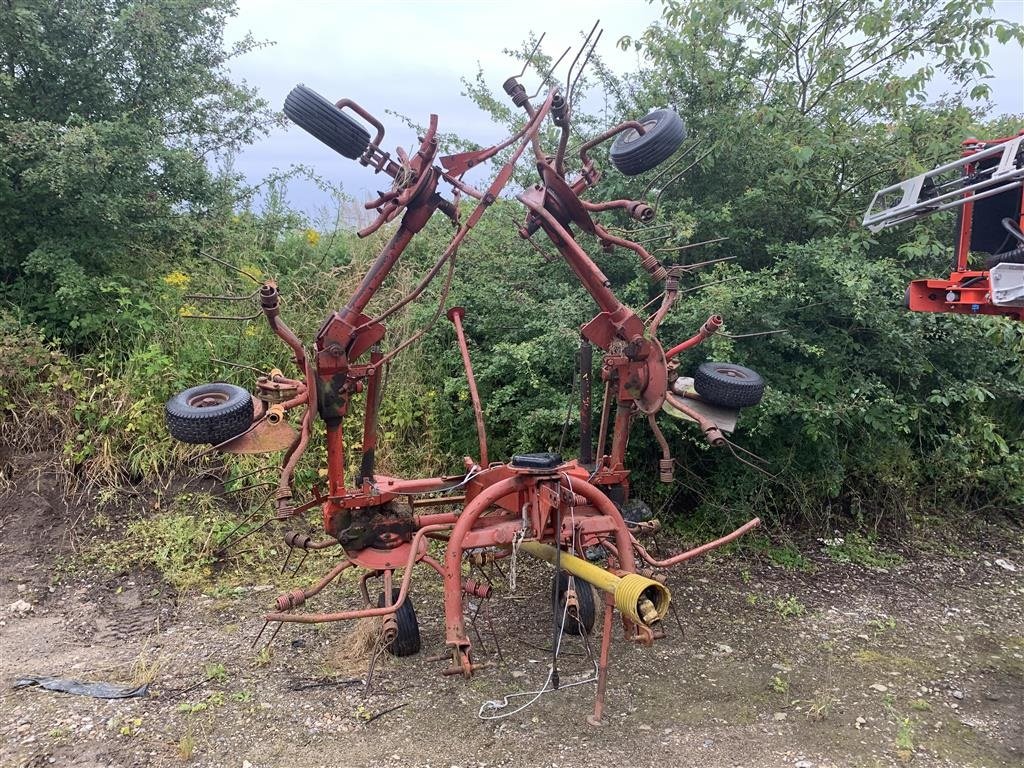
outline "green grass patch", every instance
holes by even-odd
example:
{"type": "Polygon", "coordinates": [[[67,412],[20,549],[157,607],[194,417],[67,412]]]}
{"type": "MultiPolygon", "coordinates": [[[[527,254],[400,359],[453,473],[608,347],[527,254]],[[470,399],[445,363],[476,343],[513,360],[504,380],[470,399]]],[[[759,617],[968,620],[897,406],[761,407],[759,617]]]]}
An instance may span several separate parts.
{"type": "Polygon", "coordinates": [[[867,567],[884,568],[890,567],[903,562],[903,558],[896,553],[886,551],[881,549],[874,538],[866,536],[856,532],[851,532],[838,541],[826,544],[825,550],[829,557],[836,562],[854,564],[867,567]]]}
{"type": "Polygon", "coordinates": [[[250,583],[256,574],[269,570],[279,554],[267,536],[258,533],[246,540],[242,552],[235,554],[219,552],[220,543],[238,525],[239,515],[223,508],[214,497],[204,493],[178,495],[170,510],[130,521],[124,527],[123,535],[113,539],[97,540],[84,551],[82,558],[85,565],[98,565],[116,573],[124,573],[136,568],[153,568],[179,592],[197,590],[214,584],[234,581],[237,576],[250,583]]]}

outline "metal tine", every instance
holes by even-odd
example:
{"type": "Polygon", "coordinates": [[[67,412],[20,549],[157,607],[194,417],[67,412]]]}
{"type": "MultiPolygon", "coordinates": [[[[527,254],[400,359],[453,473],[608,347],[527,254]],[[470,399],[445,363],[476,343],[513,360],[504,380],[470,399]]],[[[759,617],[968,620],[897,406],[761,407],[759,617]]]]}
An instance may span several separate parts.
{"type": "Polygon", "coordinates": [[[276,483],[267,480],[266,482],[258,483],[251,485],[246,485],[236,488],[223,491],[220,495],[223,496],[232,495],[244,491],[264,487],[276,487],[276,483]]]}
{"type": "Polygon", "coordinates": [[[225,360],[216,358],[211,358],[211,362],[227,365],[231,367],[253,371],[263,376],[269,376],[269,372],[263,370],[256,367],[225,360]]]}
{"type": "Polygon", "coordinates": [[[230,316],[208,315],[180,315],[184,319],[213,320],[246,321],[256,319],[260,317],[262,313],[257,311],[255,314],[247,316],[230,316]]]}
{"type": "Polygon", "coordinates": [[[709,148],[681,171],[680,171],[661,188],[652,207],[657,209],[660,203],[660,200],[665,191],[669,188],[687,172],[698,164],[711,153],[713,148],[709,148]]]}
{"type": "Polygon", "coordinates": [[[773,475],[764,468],[744,458],[738,454],[734,448],[739,447],[726,438],[726,445],[730,451],[734,459],[761,473],[771,479],[778,478],[779,474],[773,475]]]}
{"type": "MultiPolygon", "coordinates": [[[[214,445],[192,458],[193,461],[196,461],[214,453],[222,447],[239,436],[236,436],[223,441],[215,445],[214,445]]],[[[252,430],[255,426],[263,421],[266,417],[265,413],[264,415],[254,420],[248,431],[252,430]]]]}
{"type": "MultiPolygon", "coordinates": [[[[528,235],[525,239],[544,260],[549,263],[559,260],[560,256],[552,254],[546,251],[534,240],[532,235],[528,235]]],[[[503,213],[513,225],[519,230],[521,224],[508,211],[503,211],[503,213]]]]}
{"type": "Polygon", "coordinates": [[[708,282],[689,288],[680,290],[680,294],[690,293],[698,291],[711,286],[731,281],[748,277],[750,273],[744,273],[744,274],[708,282]]]}
{"type": "Polygon", "coordinates": [[[572,81],[572,74],[578,61],[580,56],[589,44],[592,37],[601,21],[598,19],[585,39],[579,51],[570,66],[567,74],[566,83],[566,87],[567,97],[570,93],[570,84],[572,81]]]}
{"type": "Polygon", "coordinates": [[[272,465],[264,465],[253,470],[229,479],[224,483],[229,483],[236,482],[240,480],[265,471],[275,470],[279,467],[272,465]]]}
{"type": "Polygon", "coordinates": [[[234,546],[257,532],[266,528],[269,523],[276,519],[273,515],[269,517],[262,523],[256,527],[240,536],[232,540],[231,537],[249,520],[254,516],[259,509],[269,498],[271,494],[268,494],[264,501],[217,543],[215,552],[221,553],[225,553],[229,547],[234,546]]]}
{"type": "Polygon", "coordinates": [[[682,274],[690,275],[694,274],[696,270],[718,263],[734,260],[738,257],[734,255],[704,261],[691,264],[681,264],[673,265],[668,268],[670,273],[679,276],[682,274]]]}
{"type": "Polygon", "coordinates": [[[570,45],[555,62],[549,70],[547,74],[542,77],[541,82],[538,88],[529,98],[531,100],[537,97],[544,87],[549,83],[551,76],[562,61],[571,49],[570,45]]]}
{"type": "Polygon", "coordinates": [[[303,554],[295,568],[292,572],[292,575],[297,575],[301,569],[303,565],[309,554],[309,550],[304,550],[303,554]]]}
{"type": "Polygon", "coordinates": [[[763,464],[768,465],[770,464],[770,461],[761,457],[753,452],[735,443],[732,443],[733,447],[763,464]]]}
{"type": "Polygon", "coordinates": [[[592,43],[586,56],[571,85],[567,98],[570,111],[573,102],[577,86],[585,69],[589,62],[603,33],[603,29],[601,29],[592,43]]]}
{"type": "Polygon", "coordinates": [[[546,32],[543,32],[530,53],[524,62],[523,67],[517,77],[517,79],[524,76],[528,67],[532,61],[542,42],[546,35],[546,32]]]}
{"type": "Polygon", "coordinates": [[[674,237],[676,233],[674,229],[654,237],[642,240],[634,240],[635,243],[646,246],[648,244],[657,242],[674,237]]]}
{"type": "Polygon", "coordinates": [[[293,547],[288,547],[288,551],[284,562],[281,568],[280,573],[285,573],[290,562],[294,549],[293,547]]]}
{"type": "Polygon", "coordinates": [[[262,286],[263,282],[236,266],[208,253],[200,252],[200,255],[210,259],[215,262],[245,277],[260,286],[262,286]]]}
{"type": "Polygon", "coordinates": [[[682,623],[679,617],[678,612],[674,603],[670,601],[669,606],[673,614],[673,616],[680,630],[681,638],[685,636],[685,631],[682,623]]]}
{"type": "Polygon", "coordinates": [[[477,620],[481,611],[483,603],[483,599],[480,599],[477,604],[476,609],[470,621],[470,624],[484,653],[489,654],[487,647],[483,640],[482,636],[477,625],[477,620]]]}
{"type": "Polygon", "coordinates": [[[670,223],[661,223],[659,224],[651,224],[643,225],[631,228],[609,226],[607,229],[610,232],[628,236],[634,233],[644,231],[652,231],[669,228],[674,228],[675,225],[670,223]]]}
{"type": "Polygon", "coordinates": [[[217,300],[232,301],[242,301],[255,299],[261,290],[258,289],[247,296],[223,295],[189,294],[185,294],[184,298],[189,299],[217,301],[217,300]]]}
{"type": "Polygon", "coordinates": [[[693,151],[698,146],[698,142],[693,141],[685,150],[677,155],[676,158],[651,179],[645,187],[641,195],[641,199],[650,191],[659,180],[667,174],[693,151]]]}
{"type": "Polygon", "coordinates": [[[748,338],[785,333],[789,331],[789,329],[775,329],[777,330],[772,330],[739,334],[722,333],[721,335],[731,339],[739,339],[748,338]]]}
{"type": "Polygon", "coordinates": [[[266,628],[270,624],[269,620],[265,620],[264,623],[252,642],[251,644],[251,648],[255,648],[259,640],[266,628]]]}
{"type": "MultiPolygon", "coordinates": [[[[675,252],[687,250],[698,247],[725,241],[729,239],[728,235],[708,240],[673,247],[659,248],[656,252],[660,253],[667,252],[675,252]]],[[[725,259],[716,259],[710,261],[688,266],[699,266],[716,262],[725,259]]],[[[728,258],[736,258],[734,257],[725,257],[728,258]]]]}
{"type": "Polygon", "coordinates": [[[277,626],[272,633],[270,637],[264,647],[265,649],[269,649],[269,648],[276,638],[284,624],[284,621],[278,621],[277,626]]]}
{"type": "MultiPolygon", "coordinates": [[[[267,518],[264,522],[230,542],[229,546],[234,546],[255,534],[256,533],[264,529],[277,518],[273,516],[267,518]]],[[[225,549],[223,545],[220,549],[225,549]]]]}
{"type": "Polygon", "coordinates": [[[503,665],[506,664],[502,651],[500,643],[492,621],[490,609],[490,603],[489,599],[484,602],[484,616],[493,639],[499,660],[503,665]]]}
{"type": "Polygon", "coordinates": [[[269,492],[260,502],[253,507],[253,509],[226,534],[218,542],[216,546],[217,551],[223,550],[226,544],[235,533],[251,520],[265,503],[269,500],[271,494],[269,492]]]}

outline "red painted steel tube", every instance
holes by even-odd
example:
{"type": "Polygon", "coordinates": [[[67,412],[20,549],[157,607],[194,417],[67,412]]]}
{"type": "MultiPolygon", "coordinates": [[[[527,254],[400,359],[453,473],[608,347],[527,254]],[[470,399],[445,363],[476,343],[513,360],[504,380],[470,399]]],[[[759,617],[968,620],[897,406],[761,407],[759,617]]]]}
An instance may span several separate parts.
{"type": "Polygon", "coordinates": [[[382,356],[379,348],[375,346],[371,351],[370,362],[374,372],[369,376],[364,409],[364,422],[361,463],[359,474],[361,479],[373,479],[376,447],[378,442],[377,431],[381,372],[379,366],[382,356]]]}
{"type": "Polygon", "coordinates": [[[681,352],[696,346],[719,330],[722,324],[723,320],[721,316],[716,314],[710,316],[701,327],[697,334],[666,351],[665,355],[667,360],[672,358],[681,352]]]}
{"type": "Polygon", "coordinates": [[[385,130],[381,122],[364,108],[352,100],[347,98],[343,98],[335,103],[336,108],[340,110],[348,107],[357,113],[373,126],[377,132],[371,143],[377,147],[383,139],[385,134],[385,130]]]}
{"type": "Polygon", "coordinates": [[[316,623],[338,621],[394,614],[403,605],[407,595],[413,567],[416,561],[421,540],[428,533],[446,528],[446,526],[428,526],[417,531],[413,539],[408,560],[405,564],[398,597],[393,605],[377,608],[369,608],[333,613],[323,613],[291,614],[283,612],[268,613],[264,617],[267,622],[272,621],[302,623],[316,623]]]}
{"type": "Polygon", "coordinates": [[[624,404],[620,402],[617,407],[613,430],[610,463],[610,469],[616,470],[625,468],[625,458],[632,418],[632,412],[629,403],[624,404]]]}
{"type": "Polygon", "coordinates": [[[586,289],[591,295],[601,310],[609,314],[613,322],[620,321],[630,313],[610,289],[608,279],[572,236],[543,205],[534,202],[521,195],[517,198],[542,220],[542,224],[586,289]]]}
{"type": "Polygon", "coordinates": [[[446,631],[446,644],[458,648],[464,648],[470,645],[465,629],[462,595],[460,582],[464,539],[483,512],[503,497],[526,488],[526,479],[520,475],[515,475],[487,487],[466,506],[451,533],[450,539],[445,551],[444,600],[446,631]]]}
{"type": "Polygon", "coordinates": [[[538,112],[539,120],[537,114],[521,128],[518,132],[499,144],[483,150],[441,157],[440,162],[445,171],[457,177],[462,176],[469,168],[474,167],[487,160],[525,136],[539,126],[543,119],[547,115],[554,92],[552,93],[538,112]]]}
{"type": "Polygon", "coordinates": [[[414,515],[414,522],[417,527],[422,527],[436,525],[453,525],[458,521],[459,513],[436,513],[438,514],[414,515]]]}
{"type": "Polygon", "coordinates": [[[470,356],[462,322],[465,312],[464,307],[453,307],[447,312],[447,316],[454,326],[460,351],[466,374],[475,418],[479,445],[479,462],[482,467],[488,467],[487,438],[481,402],[475,380],[470,356]]]}
{"type": "Polygon", "coordinates": [[[321,592],[325,587],[333,581],[345,570],[355,564],[350,560],[346,559],[335,566],[318,582],[308,589],[296,589],[279,596],[276,601],[276,605],[279,611],[283,611],[291,607],[302,605],[305,601],[321,592]]]}
{"type": "Polygon", "coordinates": [[[603,491],[589,482],[574,477],[570,482],[563,474],[562,479],[563,486],[572,492],[581,496],[602,514],[610,518],[615,526],[616,543],[620,551],[619,566],[624,572],[635,572],[635,559],[631,548],[632,538],[619,510],[603,491]]]}
{"type": "Polygon", "coordinates": [[[652,280],[659,281],[665,279],[667,271],[661,263],[641,245],[635,242],[615,236],[599,225],[595,224],[595,231],[601,239],[632,250],[639,256],[642,265],[651,276],[652,280]]]}
{"type": "Polygon", "coordinates": [[[430,555],[424,554],[420,560],[434,570],[443,580],[445,574],[443,565],[430,555]]]}
{"type": "Polygon", "coordinates": [[[609,201],[595,202],[584,200],[579,201],[588,211],[597,212],[620,209],[628,209],[635,206],[644,204],[640,202],[626,199],[618,199],[609,201]]]}
{"type": "Polygon", "coordinates": [[[345,489],[344,480],[344,441],[341,421],[328,424],[326,437],[328,470],[328,492],[330,496],[338,496],[344,493],[345,489]]]}
{"type": "Polygon", "coordinates": [[[758,518],[754,518],[733,532],[715,540],[686,551],[675,556],[662,560],[656,560],[634,538],[631,543],[633,547],[643,560],[653,567],[662,569],[671,567],[685,561],[695,558],[736,539],[758,526],[762,521],[758,518]]]}
{"type": "Polygon", "coordinates": [[[688,406],[681,397],[669,392],[666,395],[666,401],[674,408],[680,411],[698,423],[706,438],[711,445],[715,447],[719,447],[725,444],[726,439],[717,424],[688,406]]]}
{"type": "Polygon", "coordinates": [[[666,281],[666,286],[661,304],[650,324],[648,331],[650,338],[656,338],[660,325],[674,304],[678,296],[679,282],[678,278],[670,275],[666,281]]]}
{"type": "Polygon", "coordinates": [[[292,495],[291,483],[294,471],[308,444],[312,430],[314,390],[308,386],[314,379],[314,372],[300,340],[280,317],[280,297],[276,282],[268,281],[260,288],[260,297],[261,307],[271,328],[293,351],[296,365],[303,370],[306,380],[307,390],[284,404],[286,410],[301,404],[305,404],[305,411],[302,418],[300,433],[285,454],[276,496],[277,513],[279,517],[290,516],[291,512],[287,504],[292,495]]]}
{"type": "Polygon", "coordinates": [[[605,382],[603,395],[601,415],[599,425],[596,459],[599,464],[602,461],[605,455],[607,435],[610,416],[611,400],[611,380],[605,382]]]}
{"type": "MultiPolygon", "coordinates": [[[[446,261],[453,256],[470,230],[476,225],[484,213],[511,178],[515,166],[529,142],[528,138],[517,149],[499,172],[483,197],[481,204],[477,206],[453,238],[442,255],[416,288],[410,293],[371,322],[381,322],[410,302],[416,299],[433,279],[446,261]]],[[[550,110],[551,96],[547,100],[529,123],[531,129],[540,123],[550,110]]],[[[372,290],[370,295],[380,287],[379,282],[372,290]]],[[[393,262],[386,268],[390,270],[393,262]]],[[[362,283],[357,291],[363,288],[362,283]]]]}
{"type": "Polygon", "coordinates": [[[394,235],[376,259],[353,294],[347,305],[341,314],[343,318],[352,317],[362,313],[414,236],[415,232],[400,224],[394,235]]]}
{"type": "Polygon", "coordinates": [[[279,291],[275,281],[266,281],[260,289],[260,296],[261,306],[268,323],[272,329],[293,351],[297,366],[306,374],[306,357],[304,348],[300,340],[280,317],[280,300],[279,291]]]}
{"type": "Polygon", "coordinates": [[[580,418],[580,439],[579,462],[586,467],[592,465],[594,460],[593,449],[592,397],[593,393],[592,381],[593,373],[593,366],[592,343],[587,339],[582,337],[579,352],[579,378],[580,400],[579,408],[580,418]]]}
{"type": "Polygon", "coordinates": [[[659,478],[662,482],[669,483],[673,481],[673,461],[669,445],[665,437],[657,423],[654,413],[647,415],[648,424],[658,443],[662,453],[662,457],[659,463],[659,478]]]}
{"type": "MultiPolygon", "coordinates": [[[[306,394],[307,401],[303,413],[299,435],[295,443],[286,451],[276,494],[277,517],[281,519],[292,516],[296,511],[290,507],[290,500],[293,494],[292,487],[292,479],[298,463],[308,446],[312,432],[316,410],[313,404],[315,397],[315,389],[311,386],[306,394]]],[[[307,381],[314,381],[315,372],[309,359],[304,359],[307,381]]]]}

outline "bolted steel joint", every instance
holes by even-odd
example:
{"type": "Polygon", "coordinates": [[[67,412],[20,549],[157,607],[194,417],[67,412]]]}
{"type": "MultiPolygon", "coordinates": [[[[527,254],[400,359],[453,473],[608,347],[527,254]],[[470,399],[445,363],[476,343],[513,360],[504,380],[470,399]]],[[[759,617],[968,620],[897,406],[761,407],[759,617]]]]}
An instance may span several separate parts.
{"type": "Polygon", "coordinates": [[[639,221],[645,223],[652,221],[655,217],[655,210],[649,205],[640,202],[636,202],[627,209],[630,216],[639,221]]]}

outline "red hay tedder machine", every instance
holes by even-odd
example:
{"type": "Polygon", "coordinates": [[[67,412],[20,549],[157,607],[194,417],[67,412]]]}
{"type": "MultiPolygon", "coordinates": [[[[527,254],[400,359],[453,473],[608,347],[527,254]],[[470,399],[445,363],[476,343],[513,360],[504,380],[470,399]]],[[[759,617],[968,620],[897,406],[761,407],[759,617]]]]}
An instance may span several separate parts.
{"type": "MultiPolygon", "coordinates": [[[[179,394],[166,405],[168,425],[175,438],[235,453],[285,451],[273,514],[282,522],[320,507],[326,539],[292,531],[284,536],[289,552],[340,548],[340,559],[315,585],[281,594],[265,623],[314,623],[380,616],[385,647],[398,656],[418,652],[421,642],[409,586],[419,563],[443,580],[447,674],[470,676],[481,666],[473,656],[463,603],[465,594],[486,602],[492,586],[472,577],[482,566],[504,562],[513,588],[517,564],[526,553],[554,565],[555,648],[564,632],[585,635],[595,628],[595,587],[605,603],[600,650],[592,680],[598,682],[592,722],[601,722],[614,610],[620,613],[625,639],[647,645],[661,637],[671,595],[660,572],[740,537],[760,523],[756,518],[720,539],[665,559],[655,559],[636,538],[657,527],[657,520],[635,520],[630,513],[630,472],[625,463],[631,427],[644,421],[661,446],[660,479],[672,481],[674,461],[655,417],[662,412],[694,422],[712,446],[726,446],[739,409],[759,403],[765,382],[752,370],[725,363],[703,363],[692,380],[677,376],[677,356],[717,331],[723,320],[714,315],[689,338],[666,349],[657,332],[679,296],[680,276],[697,265],[666,268],[639,243],[618,236],[598,222],[599,214],[619,211],[640,222],[649,222],[656,212],[641,200],[588,200],[602,176],[591,152],[611,139],[610,161],[627,177],[644,173],[676,154],[687,136],[682,120],[672,109],[658,109],[639,120],[620,123],[581,145],[574,174],[567,172],[575,61],[564,89],[556,86],[537,104],[516,76],[503,83],[506,94],[524,114],[523,126],[507,140],[485,149],[438,157],[437,116],[432,114],[416,149],[383,152],[384,126],[349,98],[333,103],[302,84],[289,93],[283,110],[291,120],[337,152],[392,180],[389,190],[366,206],[379,214],[359,235],[365,236],[396,220],[393,233],[344,307],[329,314],[309,348],[281,320],[279,287],[272,280],[262,284],[258,302],[271,328],[292,351],[298,375],[289,376],[278,370],[258,379],[255,394],[225,383],[201,385],[179,394]],[[389,347],[383,322],[414,300],[448,266],[439,311],[443,309],[459,245],[504,190],[524,153],[536,165],[538,180],[516,196],[526,210],[519,233],[524,239],[543,232],[599,307],[596,315],[581,328],[579,458],[568,460],[549,452],[518,455],[501,462],[489,457],[482,406],[476,387],[459,306],[448,310],[467,374],[480,451],[457,475],[411,479],[386,476],[375,469],[382,373],[393,358],[426,331],[389,347]],[[589,232],[608,252],[618,247],[636,255],[652,280],[665,284],[657,310],[647,321],[621,302],[573,232],[589,232]],[[370,303],[410,242],[437,211],[456,228],[450,242],[414,290],[391,307],[371,313],[370,303]],[[305,612],[302,608],[348,568],[361,568],[362,606],[334,612],[305,612]],[[326,423],[326,488],[296,492],[292,473],[309,445],[317,418],[326,423]],[[346,482],[342,424],[356,396],[365,398],[360,470],[351,484],[346,482]],[[467,173],[505,150],[511,153],[485,190],[464,180],[467,173]],[[591,406],[592,346],[601,349],[600,376],[603,388],[595,442],[591,406]],[[558,129],[559,141],[553,152],[541,145],[542,128],[548,120],[558,129]],[[596,548],[606,556],[603,568],[585,559],[596,548]],[[379,597],[370,598],[369,579],[381,578],[379,597]],[[427,544],[441,541],[444,555],[435,559],[427,544]],[[477,202],[466,216],[459,201],[465,196],[477,202]]],[[[559,687],[555,661],[543,690],[559,687]]]]}
{"type": "Polygon", "coordinates": [[[915,311],[1000,315],[1024,321],[1024,153],[1024,129],[1016,135],[985,142],[969,139],[963,142],[962,158],[876,192],[862,223],[874,232],[944,210],[957,209],[958,213],[952,270],[948,279],[919,279],[912,282],[906,291],[906,306],[915,311]],[[972,251],[989,255],[985,269],[970,268],[969,258],[972,251]]]}

